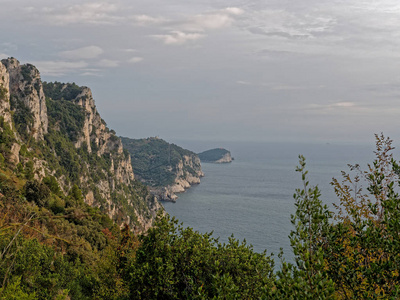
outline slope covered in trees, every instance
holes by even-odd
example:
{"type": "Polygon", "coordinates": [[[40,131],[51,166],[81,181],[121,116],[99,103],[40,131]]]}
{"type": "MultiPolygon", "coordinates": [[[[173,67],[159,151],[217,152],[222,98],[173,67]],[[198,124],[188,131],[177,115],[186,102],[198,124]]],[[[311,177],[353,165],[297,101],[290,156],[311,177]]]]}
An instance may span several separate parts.
{"type": "Polygon", "coordinates": [[[319,190],[308,183],[305,159],[300,156],[298,171],[303,179],[303,187],[295,191],[296,211],[291,220],[294,226],[289,238],[295,255],[295,264],[283,261],[275,267],[273,258],[265,253],[255,253],[251,247],[232,238],[227,244],[222,244],[209,234],[202,234],[178,224],[176,220],[159,214],[156,223],[145,233],[132,232],[132,227],[141,223],[133,217],[151,219],[148,202],[144,201],[148,192],[144,186],[131,179],[129,156],[124,151],[118,138],[108,130],[95,109],[88,89],[70,84],[42,85],[38,71],[31,65],[20,66],[16,60],[10,59],[0,66],[0,299],[398,299],[400,295],[400,167],[392,156],[392,141],[382,135],[376,137],[376,158],[365,172],[358,165],[350,166],[350,173],[343,172],[343,179],[331,182],[339,199],[336,211],[331,211],[323,204],[319,190]],[[132,224],[121,227],[122,222],[132,224]],[[45,97],[46,92],[54,98],[45,97]]]}
{"type": "Polygon", "coordinates": [[[333,180],[333,185],[340,201],[337,212],[332,212],[321,202],[319,188],[309,186],[304,158],[300,157],[298,171],[302,177],[304,186],[295,193],[296,213],[291,217],[294,228],[289,237],[295,256],[295,264],[285,262],[281,255],[282,262],[275,267],[273,259],[265,253],[254,253],[252,247],[231,238],[228,244],[221,244],[209,234],[201,234],[177,224],[176,220],[161,215],[153,228],[143,235],[134,235],[127,227],[121,230],[105,215],[83,203],[79,189],[74,187],[68,195],[62,195],[55,179],[49,178],[40,183],[21,178],[9,171],[3,162],[1,166],[0,247],[1,260],[0,269],[0,298],[37,299],[164,299],[398,299],[400,290],[399,270],[400,264],[400,196],[398,192],[400,168],[390,153],[392,149],[391,140],[377,136],[376,158],[367,171],[361,171],[358,166],[350,166],[354,176],[343,172],[343,181],[333,180]]]}
{"type": "Polygon", "coordinates": [[[150,191],[160,200],[174,201],[177,197],[174,193],[182,192],[194,184],[200,183],[200,177],[204,176],[202,171],[199,157],[193,152],[155,137],[143,139],[133,139],[121,137],[124,147],[130,154],[132,163],[132,167],[135,173],[135,178],[137,178],[150,187],[150,191]]]}

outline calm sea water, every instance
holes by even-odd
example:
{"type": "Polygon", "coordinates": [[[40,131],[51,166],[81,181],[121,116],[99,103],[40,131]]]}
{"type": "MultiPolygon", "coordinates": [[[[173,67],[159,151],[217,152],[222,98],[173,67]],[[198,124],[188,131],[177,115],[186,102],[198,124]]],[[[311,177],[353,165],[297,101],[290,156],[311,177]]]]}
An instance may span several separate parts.
{"type": "Polygon", "coordinates": [[[293,196],[295,189],[301,187],[301,176],[294,170],[298,163],[298,155],[303,154],[307,160],[310,184],[319,186],[322,193],[322,201],[330,205],[337,200],[330,184],[332,177],[341,178],[341,170],[348,170],[347,163],[353,164],[358,163],[365,167],[368,162],[372,162],[374,145],[295,144],[269,143],[224,143],[223,145],[180,142],[179,145],[197,152],[221,146],[230,150],[235,160],[229,164],[201,164],[205,175],[200,184],[193,187],[184,193],[180,195],[176,203],[163,203],[166,210],[169,214],[176,217],[187,226],[204,233],[213,231],[215,237],[219,237],[221,241],[226,242],[231,235],[240,240],[246,239],[247,243],[252,245],[256,251],[261,252],[266,249],[268,253],[278,254],[282,246],[285,256],[290,262],[293,258],[288,237],[293,227],[290,221],[290,216],[295,210],[293,196]]]}

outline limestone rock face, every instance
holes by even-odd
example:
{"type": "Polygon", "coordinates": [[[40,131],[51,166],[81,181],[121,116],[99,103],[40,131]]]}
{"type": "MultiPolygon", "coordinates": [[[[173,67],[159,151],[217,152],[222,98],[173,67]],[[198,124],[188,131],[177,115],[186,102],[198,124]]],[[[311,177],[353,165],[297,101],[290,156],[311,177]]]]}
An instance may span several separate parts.
{"type": "Polygon", "coordinates": [[[196,156],[183,155],[183,161],[180,161],[176,167],[177,171],[177,175],[174,184],[167,187],[168,191],[173,194],[176,193],[180,193],[191,187],[192,185],[200,183],[200,177],[205,176],[201,169],[200,164],[200,159],[196,156]],[[195,174],[188,173],[184,170],[188,168],[195,170],[195,174]]]}
{"type": "Polygon", "coordinates": [[[19,61],[14,58],[8,58],[1,61],[6,68],[9,75],[9,93],[13,96],[10,100],[14,109],[17,107],[23,106],[27,107],[32,115],[32,121],[26,124],[28,133],[37,140],[43,139],[45,133],[47,133],[48,127],[48,120],[46,103],[39,71],[32,64],[20,65],[19,61]]]}
{"type": "Polygon", "coordinates": [[[217,163],[229,163],[233,161],[231,160],[233,160],[230,152],[229,152],[225,154],[224,153],[223,157],[216,161],[214,162],[217,163]]]}
{"type": "Polygon", "coordinates": [[[0,62],[0,116],[2,116],[3,117],[5,122],[11,127],[12,125],[12,120],[10,108],[10,104],[9,99],[10,101],[9,82],[9,75],[5,66],[0,62]]]}
{"type": "Polygon", "coordinates": [[[33,161],[34,179],[41,180],[47,176],[55,176],[63,192],[68,193],[75,183],[80,188],[87,204],[98,207],[120,225],[126,224],[138,231],[144,231],[152,225],[158,210],[164,210],[159,202],[152,196],[147,188],[135,180],[130,155],[124,150],[121,140],[113,130],[109,130],[98,112],[90,88],[80,87],[73,83],[42,83],[39,71],[31,64],[22,65],[15,58],[8,58],[0,62],[0,116],[4,118],[4,122],[0,123],[0,130],[7,130],[7,134],[12,134],[7,145],[6,154],[7,162],[25,168],[28,162],[33,161]],[[40,144],[32,143],[32,139],[41,140],[40,144]],[[49,99],[47,108],[46,95],[49,99]],[[34,156],[39,152],[42,156],[34,156]],[[8,124],[9,128],[2,124],[8,124]]]}

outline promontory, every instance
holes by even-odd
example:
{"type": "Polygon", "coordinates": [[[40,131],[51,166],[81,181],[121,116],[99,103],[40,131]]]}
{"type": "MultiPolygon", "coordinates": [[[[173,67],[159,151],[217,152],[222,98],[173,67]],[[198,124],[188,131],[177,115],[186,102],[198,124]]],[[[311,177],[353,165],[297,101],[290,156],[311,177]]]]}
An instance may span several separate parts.
{"type": "Polygon", "coordinates": [[[199,153],[198,155],[201,161],[201,162],[210,163],[228,163],[232,162],[233,158],[231,155],[230,151],[227,150],[223,148],[214,148],[216,149],[212,149],[199,153]]]}

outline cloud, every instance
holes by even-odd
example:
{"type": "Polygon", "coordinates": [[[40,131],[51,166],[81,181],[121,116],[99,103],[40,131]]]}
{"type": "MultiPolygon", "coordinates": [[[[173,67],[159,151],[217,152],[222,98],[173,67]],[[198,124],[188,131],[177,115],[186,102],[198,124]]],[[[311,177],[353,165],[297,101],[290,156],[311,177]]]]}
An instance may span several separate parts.
{"type": "Polygon", "coordinates": [[[178,30],[187,31],[203,32],[207,30],[213,30],[231,26],[235,21],[235,17],[240,15],[244,13],[242,9],[234,7],[230,7],[225,9],[206,13],[198,14],[191,16],[187,16],[185,20],[175,22],[171,22],[170,25],[174,25],[178,30]]]}
{"type": "Polygon", "coordinates": [[[280,37],[290,39],[305,39],[311,37],[311,35],[309,34],[293,34],[288,32],[282,31],[270,31],[257,27],[253,27],[247,29],[250,33],[257,34],[274,37],[280,37]]]}
{"type": "Polygon", "coordinates": [[[154,17],[147,15],[143,14],[141,15],[136,15],[132,16],[134,23],[140,26],[144,26],[161,24],[166,22],[167,20],[167,19],[160,17],[154,17]]]}
{"type": "Polygon", "coordinates": [[[161,40],[167,45],[180,45],[184,44],[189,41],[195,41],[199,39],[203,38],[207,35],[199,33],[187,33],[180,31],[171,31],[170,34],[160,35],[153,35],[154,38],[161,40]]]}
{"type": "Polygon", "coordinates": [[[64,51],[59,54],[60,56],[65,58],[75,60],[96,58],[97,57],[104,52],[103,49],[97,46],[88,46],[74,50],[64,51]]]}
{"type": "Polygon", "coordinates": [[[31,63],[36,66],[40,71],[41,75],[54,76],[63,76],[69,73],[76,73],[87,67],[88,65],[86,62],[82,61],[73,62],[61,61],[37,61],[31,63]]]}
{"type": "Polygon", "coordinates": [[[92,24],[113,24],[122,19],[122,17],[115,14],[119,11],[117,6],[113,4],[101,2],[94,2],[90,3],[79,4],[58,8],[48,7],[44,7],[40,10],[45,20],[55,25],[65,25],[81,23],[92,24]]]}
{"type": "Polygon", "coordinates": [[[155,25],[153,24],[162,25],[163,30],[168,30],[169,34],[160,34],[152,35],[152,37],[161,40],[168,45],[182,45],[190,41],[195,41],[206,37],[210,31],[230,27],[235,21],[235,17],[243,14],[244,10],[237,7],[229,7],[224,9],[216,10],[204,13],[191,15],[187,15],[179,20],[179,19],[172,20],[158,17],[156,18],[146,15],[134,16],[137,23],[143,25],[155,25]]]}
{"type": "Polygon", "coordinates": [[[343,113],[356,113],[354,114],[365,113],[372,110],[364,103],[364,104],[347,101],[341,101],[337,102],[324,104],[310,104],[306,109],[310,112],[316,114],[320,114],[343,113]]]}
{"type": "Polygon", "coordinates": [[[355,103],[353,102],[337,102],[339,103],[335,103],[330,106],[333,107],[343,107],[347,108],[350,107],[354,107],[355,105],[355,103]]]}
{"type": "Polygon", "coordinates": [[[138,63],[144,60],[143,59],[142,57],[132,57],[132,58],[128,60],[128,62],[133,64],[138,63]]]}
{"type": "Polygon", "coordinates": [[[248,17],[241,26],[249,31],[250,33],[255,34],[288,39],[300,39],[313,38],[323,34],[329,34],[337,24],[337,17],[331,14],[323,13],[318,10],[307,10],[306,12],[301,9],[297,10],[283,9],[264,9],[262,10],[255,10],[247,12],[248,17]]]}
{"type": "Polygon", "coordinates": [[[234,7],[229,7],[225,9],[228,13],[235,15],[240,15],[244,14],[244,10],[240,8],[234,7]]]}
{"type": "Polygon", "coordinates": [[[191,22],[189,22],[188,26],[193,27],[193,29],[201,30],[210,29],[217,29],[229,26],[233,23],[234,19],[230,16],[227,14],[217,13],[219,14],[202,14],[194,16],[191,22]]]}
{"type": "Polygon", "coordinates": [[[103,59],[98,63],[99,66],[104,67],[117,67],[119,66],[119,62],[115,60],[103,59]]]}

